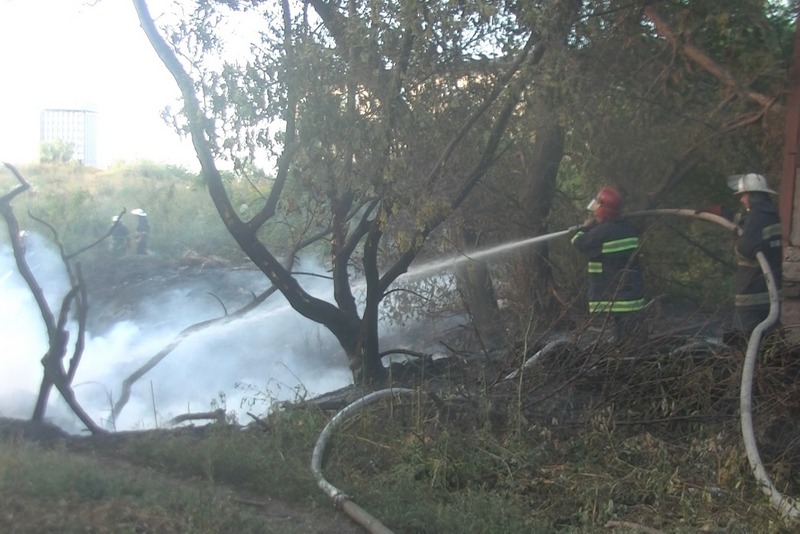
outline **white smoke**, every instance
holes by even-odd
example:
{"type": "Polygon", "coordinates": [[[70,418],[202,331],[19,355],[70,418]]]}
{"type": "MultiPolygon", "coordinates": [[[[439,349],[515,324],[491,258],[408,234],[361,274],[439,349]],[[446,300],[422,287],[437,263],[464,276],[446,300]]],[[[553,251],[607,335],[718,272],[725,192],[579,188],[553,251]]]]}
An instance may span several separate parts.
{"type": "MultiPolygon", "coordinates": [[[[291,400],[298,394],[318,395],[350,384],[352,377],[341,349],[327,330],[297,314],[278,294],[241,320],[209,328],[188,338],[153,369],[133,385],[130,399],[115,424],[117,430],[156,427],[178,414],[209,411],[214,407],[224,407],[244,423],[249,422],[248,411],[260,416],[270,408],[266,401],[291,400]],[[252,400],[261,401],[253,406],[247,404],[252,400]]],[[[135,319],[123,319],[101,335],[89,332],[83,357],[73,384],[79,402],[98,424],[110,427],[111,406],[119,397],[122,381],[170,343],[181,330],[199,321],[219,317],[223,313],[219,304],[196,280],[189,285],[178,285],[170,292],[137,304],[139,311],[135,319]]],[[[0,333],[7,342],[0,363],[0,416],[26,418],[31,415],[42,376],[41,358],[47,349],[45,326],[32,296],[17,270],[11,249],[0,245],[0,333]]],[[[45,241],[34,234],[28,234],[27,260],[56,314],[68,286],[61,260],[45,241]]],[[[47,413],[48,418],[66,430],[78,433],[82,427],[55,390],[51,395],[47,413]]],[[[261,272],[241,273],[239,283],[253,285],[246,290],[257,292],[265,283],[261,272]]]]}

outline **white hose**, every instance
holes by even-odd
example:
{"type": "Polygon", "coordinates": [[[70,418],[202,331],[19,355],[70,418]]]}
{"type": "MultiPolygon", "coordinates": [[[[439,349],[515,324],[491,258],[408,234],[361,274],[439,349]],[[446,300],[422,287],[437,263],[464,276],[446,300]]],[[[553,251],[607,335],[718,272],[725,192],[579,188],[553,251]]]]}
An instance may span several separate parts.
{"type": "Polygon", "coordinates": [[[392,534],[392,532],[375,518],[352,501],[349,497],[327,481],[322,474],[321,466],[327,442],[334,429],[365,407],[387,396],[398,394],[408,395],[416,393],[415,390],[403,388],[389,388],[376,391],[360,398],[347,406],[340,411],[330,420],[321,433],[312,454],[311,465],[311,471],[316,480],[318,485],[333,501],[336,506],[341,508],[356,522],[373,534],[392,534]]]}
{"type": "MultiPolygon", "coordinates": [[[[754,371],[760,343],[764,332],[776,322],[779,316],[779,295],[775,279],[763,252],[757,252],[756,257],[766,279],[770,301],[770,310],[767,317],[755,327],[749,338],[742,373],[740,392],[740,411],[741,429],[746,452],[752,471],[764,494],[768,496],[771,504],[785,517],[794,520],[800,519],[800,510],[796,501],[792,497],[784,496],[772,483],[762,463],[756,442],[752,418],[752,386],[754,371]]],[[[739,227],[723,217],[709,213],[686,209],[659,209],[631,213],[627,216],[657,215],[661,214],[693,217],[720,224],[731,230],[739,232],[739,227]]]]}
{"type": "Polygon", "coordinates": [[[547,355],[566,345],[571,344],[570,340],[566,339],[558,339],[548,343],[548,344],[524,362],[521,367],[515,370],[502,379],[503,381],[512,379],[518,376],[520,372],[534,364],[538,360],[547,355]]]}
{"type": "Polygon", "coordinates": [[[755,327],[749,339],[743,368],[740,395],[741,427],[748,459],[752,470],[761,487],[763,493],[769,497],[771,503],[785,517],[796,520],[800,517],[800,510],[794,498],[783,495],[774,485],[765,470],[759,454],[753,429],[752,416],[752,385],[755,365],[759,346],[763,333],[777,321],[779,314],[778,303],[779,299],[777,287],[774,277],[763,253],[758,252],[756,256],[765,275],[770,296],[770,311],[766,319],[755,327]]]}
{"type": "MultiPolygon", "coordinates": [[[[755,327],[749,338],[742,375],[740,394],[741,428],[747,456],[753,473],[762,490],[769,498],[771,503],[785,517],[796,520],[800,517],[800,510],[797,503],[793,498],[785,496],[774,486],[765,470],[758,451],[752,420],[752,385],[756,360],[763,333],[777,321],[779,314],[779,295],[774,277],[763,253],[758,252],[756,256],[766,279],[770,300],[770,310],[768,316],[755,327]]],[[[335,428],[366,406],[386,396],[397,394],[414,394],[415,390],[400,388],[390,388],[371,393],[355,401],[336,414],[322,431],[312,454],[311,469],[319,487],[352,518],[371,533],[392,534],[390,530],[353,502],[343,493],[327,481],[322,474],[321,465],[327,441],[335,428]]],[[[739,227],[728,219],[711,213],[688,209],[655,209],[628,213],[625,217],[634,217],[656,215],[670,215],[696,218],[719,224],[732,231],[739,232],[739,227]]],[[[520,370],[515,371],[504,379],[513,378],[521,370],[535,362],[542,356],[562,346],[562,339],[549,344],[524,363],[520,370]]],[[[569,233],[576,228],[537,237],[535,241],[548,240],[569,233]]]]}

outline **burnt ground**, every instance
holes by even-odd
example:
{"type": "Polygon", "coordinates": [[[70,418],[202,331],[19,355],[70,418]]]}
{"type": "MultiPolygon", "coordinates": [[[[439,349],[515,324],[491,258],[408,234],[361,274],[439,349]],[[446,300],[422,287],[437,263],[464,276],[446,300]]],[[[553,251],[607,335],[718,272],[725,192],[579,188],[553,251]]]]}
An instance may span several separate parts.
{"type": "Polygon", "coordinates": [[[196,290],[205,292],[220,302],[220,314],[225,309],[230,312],[250,301],[255,292],[263,291],[267,286],[267,280],[253,268],[239,268],[220,258],[190,255],[174,260],[165,260],[155,256],[142,256],[130,255],[123,258],[110,258],[82,265],[82,272],[89,298],[90,308],[88,329],[93,333],[100,334],[113,324],[123,319],[136,319],[148,313],[140,307],[144,302],[180,288],[203,288],[196,290]]]}
{"type": "MultiPolygon", "coordinates": [[[[200,291],[212,296],[220,305],[220,314],[234,311],[252,300],[255,294],[269,287],[262,274],[252,268],[241,268],[219,258],[188,256],[170,261],[154,256],[131,256],[121,258],[108,258],[80,264],[80,272],[86,285],[89,301],[88,331],[94,335],[102,334],[119,321],[146,318],[149,312],[143,303],[154,300],[167,293],[182,289],[189,292],[200,291]]],[[[191,433],[201,439],[208,420],[197,420],[195,425],[168,430],[147,430],[90,436],[78,436],[65,432],[53,425],[0,417],[0,442],[10,439],[22,439],[48,447],[64,443],[70,453],[104,467],[122,470],[127,473],[158,476],[180,487],[201,486],[207,490],[207,482],[154,472],[152,468],[131,463],[120,456],[123,441],[142,439],[155,432],[191,433]]],[[[315,533],[346,534],[364,531],[342,512],[332,506],[323,508],[292,503],[232,487],[214,483],[220,499],[236,502],[277,522],[284,522],[303,532],[315,533]]],[[[327,408],[332,413],[354,399],[355,392],[348,388],[342,393],[333,392],[333,403],[327,408]]],[[[412,367],[407,384],[413,383],[417,377],[412,367]]],[[[321,407],[327,399],[320,399],[321,407]]]]}

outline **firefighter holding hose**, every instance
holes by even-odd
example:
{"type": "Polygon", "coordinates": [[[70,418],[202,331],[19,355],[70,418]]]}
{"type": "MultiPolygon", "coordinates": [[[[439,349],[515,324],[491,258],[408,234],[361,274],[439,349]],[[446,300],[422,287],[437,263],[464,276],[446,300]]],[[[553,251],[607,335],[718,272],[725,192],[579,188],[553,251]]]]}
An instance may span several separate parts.
{"type": "Polygon", "coordinates": [[[769,187],[766,179],[762,174],[750,173],[730,176],[727,184],[739,198],[743,210],[734,216],[726,211],[721,205],[712,205],[699,210],[721,216],[733,221],[737,226],[734,245],[735,260],[737,265],[734,281],[734,328],[724,334],[726,342],[746,342],[742,337],[749,338],[756,326],[768,316],[770,309],[770,299],[765,275],[756,257],[758,252],[763,252],[778,290],[781,286],[782,274],[782,233],[778,210],[770,196],[778,194],[769,187]]]}
{"type": "Polygon", "coordinates": [[[589,313],[595,316],[601,316],[611,321],[617,344],[644,333],[640,326],[640,313],[644,307],[644,278],[638,257],[639,245],[638,232],[629,220],[621,218],[622,200],[619,192],[615,187],[606,186],[601,189],[586,208],[593,214],[577,230],[570,241],[577,251],[588,257],[588,272],[589,278],[588,299],[589,313]]]}
{"type": "Polygon", "coordinates": [[[735,277],[735,303],[734,326],[737,331],[749,337],[756,326],[768,316],[770,309],[770,300],[765,275],[756,258],[757,251],[763,252],[779,290],[781,286],[782,274],[782,236],[781,225],[777,206],[773,202],[771,196],[778,194],[768,187],[765,177],[760,174],[750,173],[732,176],[728,180],[728,184],[739,198],[743,210],[734,220],[741,230],[735,244],[735,252],[737,267],[735,277]]]}

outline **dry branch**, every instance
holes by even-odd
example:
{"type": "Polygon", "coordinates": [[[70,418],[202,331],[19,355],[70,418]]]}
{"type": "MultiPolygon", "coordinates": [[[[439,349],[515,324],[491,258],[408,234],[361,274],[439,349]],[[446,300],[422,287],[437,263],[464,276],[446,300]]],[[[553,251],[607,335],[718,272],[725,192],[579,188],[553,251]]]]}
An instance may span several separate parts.
{"type": "Polygon", "coordinates": [[[20,184],[0,199],[0,212],[6,223],[17,267],[35,300],[46,327],[48,339],[48,348],[41,361],[44,368],[43,376],[36,404],[31,419],[36,422],[43,422],[50,391],[55,386],[70,408],[86,427],[94,434],[105,432],[92,419],[79,404],[71,387],[71,383],[84,350],[84,342],[88,312],[88,301],[79,265],[74,273],[70,263],[71,256],[66,255],[57,233],[51,225],[47,225],[53,233],[55,242],[61,253],[61,258],[69,278],[70,288],[62,300],[58,317],[56,318],[35,276],[27,263],[25,246],[22,240],[19,224],[11,205],[12,199],[29,189],[30,185],[12,165],[5,162],[5,166],[15,177],[20,184]],[[73,349],[68,371],[65,371],[64,360],[67,354],[70,332],[67,327],[68,318],[74,304],[76,311],[75,317],[78,323],[77,338],[73,349]]]}
{"type": "Polygon", "coordinates": [[[679,51],[688,59],[702,68],[738,94],[759,104],[764,108],[768,108],[774,105],[776,100],[758,92],[742,86],[730,72],[716,62],[704,52],[689,42],[679,39],[668,20],[658,12],[652,4],[644,7],[644,14],[654,25],[658,33],[668,41],[675,49],[679,51]]]}

